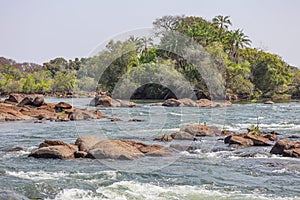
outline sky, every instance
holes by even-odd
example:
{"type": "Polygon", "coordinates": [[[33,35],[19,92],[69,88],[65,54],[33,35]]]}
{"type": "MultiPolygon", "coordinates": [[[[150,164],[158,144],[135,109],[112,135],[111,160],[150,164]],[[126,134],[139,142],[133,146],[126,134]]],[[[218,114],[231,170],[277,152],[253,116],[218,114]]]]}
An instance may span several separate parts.
{"type": "Polygon", "coordinates": [[[0,55],[21,62],[33,62],[41,64],[57,57],[63,57],[67,59],[73,59],[77,57],[86,57],[100,44],[123,32],[141,28],[151,28],[153,20],[165,15],[189,15],[200,16],[209,20],[218,15],[229,15],[233,24],[232,29],[241,28],[252,41],[252,46],[280,55],[289,65],[300,66],[300,57],[298,51],[300,44],[300,0],[180,0],[153,0],[149,1],[133,0],[30,0],[0,0],[0,55]]]}

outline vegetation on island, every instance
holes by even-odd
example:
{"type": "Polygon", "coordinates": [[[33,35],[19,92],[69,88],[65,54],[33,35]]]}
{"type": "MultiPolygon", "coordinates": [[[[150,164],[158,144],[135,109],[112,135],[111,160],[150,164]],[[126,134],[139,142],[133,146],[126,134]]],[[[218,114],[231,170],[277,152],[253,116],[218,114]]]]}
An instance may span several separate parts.
{"type": "Polygon", "coordinates": [[[106,91],[110,94],[114,92],[118,96],[122,96],[122,92],[127,90],[123,84],[116,86],[120,80],[128,87],[136,89],[131,98],[158,99],[174,97],[173,93],[165,85],[151,84],[140,85],[139,80],[148,78],[155,73],[157,79],[167,78],[166,83],[171,80],[178,89],[184,83],[178,80],[186,79],[191,84],[198,98],[210,98],[210,93],[204,80],[194,64],[189,62],[174,51],[189,54],[181,43],[187,42],[171,35],[177,33],[184,35],[204,48],[216,65],[214,65],[222,75],[227,94],[245,100],[264,98],[285,99],[300,97],[300,70],[296,67],[288,65],[280,56],[252,47],[250,38],[240,29],[234,30],[230,28],[232,24],[230,16],[217,16],[210,20],[194,16],[164,16],[153,21],[153,30],[160,38],[159,43],[154,43],[153,38],[130,36],[126,41],[111,41],[106,45],[106,49],[93,57],[70,60],[58,58],[45,62],[42,66],[30,63],[19,64],[11,60],[0,58],[0,94],[17,93],[46,93],[92,91],[106,91]]]}

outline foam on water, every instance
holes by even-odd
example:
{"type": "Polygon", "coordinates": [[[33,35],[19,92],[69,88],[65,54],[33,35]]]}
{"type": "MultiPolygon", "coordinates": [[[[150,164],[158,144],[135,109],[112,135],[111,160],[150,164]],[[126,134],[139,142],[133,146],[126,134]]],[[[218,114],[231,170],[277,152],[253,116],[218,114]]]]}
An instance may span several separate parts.
{"type": "Polygon", "coordinates": [[[203,199],[207,200],[212,199],[217,199],[221,200],[230,199],[235,200],[239,199],[252,200],[293,200],[298,198],[296,197],[277,197],[269,195],[269,196],[261,194],[255,190],[252,194],[243,194],[239,191],[223,191],[214,189],[214,190],[209,189],[205,186],[189,186],[187,185],[161,186],[149,183],[141,183],[133,181],[119,181],[121,182],[116,182],[108,186],[100,187],[94,193],[90,190],[85,190],[73,188],[74,189],[65,189],[60,192],[55,198],[57,200],[69,200],[83,199],[90,200],[99,199],[122,200],[136,199],[139,200],[167,200],[171,199],[176,200],[187,199],[185,200],[194,199],[203,199]]]}

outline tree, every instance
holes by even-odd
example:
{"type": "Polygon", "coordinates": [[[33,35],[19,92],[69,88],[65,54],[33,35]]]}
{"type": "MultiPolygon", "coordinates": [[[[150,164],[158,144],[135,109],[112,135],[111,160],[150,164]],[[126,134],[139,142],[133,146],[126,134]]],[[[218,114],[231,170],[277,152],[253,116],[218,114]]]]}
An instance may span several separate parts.
{"type": "Polygon", "coordinates": [[[237,29],[237,30],[230,32],[228,32],[227,37],[227,41],[230,49],[229,51],[229,55],[232,60],[236,62],[238,62],[239,56],[239,51],[244,48],[251,45],[251,40],[241,31],[243,30],[237,29]]]}
{"type": "Polygon", "coordinates": [[[213,24],[217,27],[219,28],[219,34],[218,36],[221,40],[222,38],[222,34],[224,29],[227,30],[230,24],[231,26],[232,24],[229,16],[225,16],[219,15],[215,17],[212,20],[213,24]]]}

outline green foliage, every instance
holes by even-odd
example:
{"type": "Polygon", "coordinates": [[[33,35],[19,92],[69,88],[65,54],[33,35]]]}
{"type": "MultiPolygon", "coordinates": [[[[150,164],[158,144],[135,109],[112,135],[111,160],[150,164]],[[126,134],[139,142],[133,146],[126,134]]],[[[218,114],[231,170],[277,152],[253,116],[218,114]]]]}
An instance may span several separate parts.
{"type": "Polygon", "coordinates": [[[285,63],[279,56],[250,47],[251,42],[241,29],[230,30],[232,23],[230,17],[218,15],[210,21],[200,17],[192,16],[187,17],[181,16],[164,16],[155,20],[153,24],[155,34],[161,36],[159,44],[153,44],[153,38],[130,36],[126,41],[111,41],[106,45],[106,49],[93,57],[70,60],[62,58],[56,58],[43,64],[43,68],[35,69],[33,65],[26,63],[21,66],[6,65],[0,67],[0,93],[20,92],[25,93],[38,93],[84,91],[106,91],[122,96],[125,91],[132,89],[147,90],[153,96],[158,93],[157,97],[164,96],[168,91],[163,85],[172,82],[178,92],[184,94],[183,87],[189,87],[193,90],[200,91],[209,98],[209,90],[205,80],[205,70],[216,70],[217,74],[210,78],[214,81],[223,81],[227,92],[232,93],[243,99],[267,97],[279,98],[300,97],[300,70],[285,63]],[[208,55],[199,56],[202,61],[202,71],[192,63],[188,62],[185,58],[196,54],[197,48],[188,48],[192,41],[204,47],[208,55]],[[155,81],[159,84],[148,84],[144,86],[139,85],[142,80],[155,81]],[[218,76],[219,72],[222,77],[218,76]],[[212,60],[214,64],[210,64],[212,60]]]}

